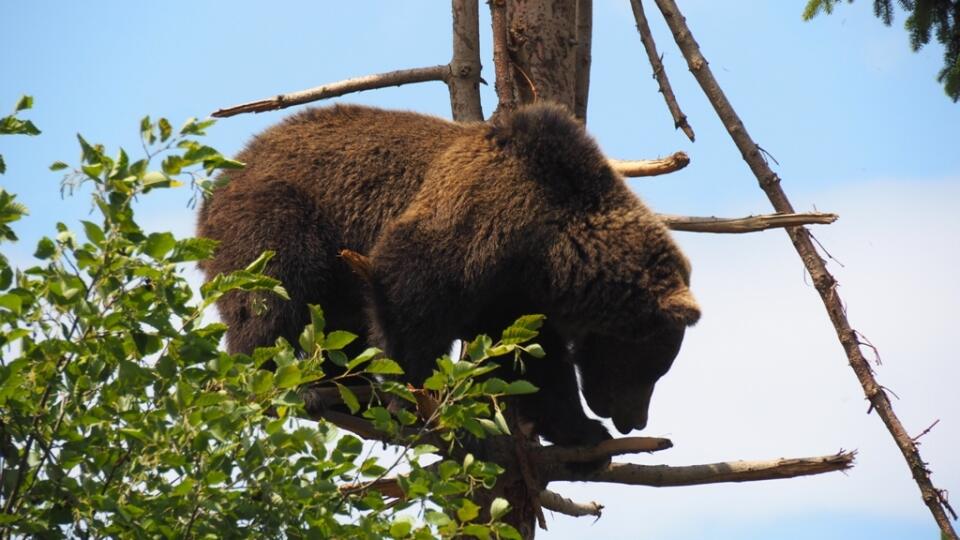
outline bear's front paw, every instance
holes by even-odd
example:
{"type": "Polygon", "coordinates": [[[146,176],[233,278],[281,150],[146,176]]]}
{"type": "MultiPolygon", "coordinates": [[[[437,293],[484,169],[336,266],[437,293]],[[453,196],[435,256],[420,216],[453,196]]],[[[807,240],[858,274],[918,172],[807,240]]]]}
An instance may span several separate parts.
{"type": "MultiPolygon", "coordinates": [[[[606,440],[613,439],[608,431],[600,421],[584,418],[582,422],[565,424],[562,429],[552,437],[544,433],[545,438],[559,446],[572,447],[593,447],[606,440]]],[[[610,462],[610,458],[600,458],[602,459],[586,462],[568,463],[567,467],[577,474],[587,474],[606,467],[610,462]]]]}

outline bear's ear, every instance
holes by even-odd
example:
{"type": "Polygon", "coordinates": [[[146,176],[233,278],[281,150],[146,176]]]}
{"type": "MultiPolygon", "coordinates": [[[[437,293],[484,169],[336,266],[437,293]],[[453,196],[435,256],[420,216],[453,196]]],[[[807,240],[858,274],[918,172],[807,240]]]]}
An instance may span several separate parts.
{"type": "Polygon", "coordinates": [[[665,316],[678,323],[688,326],[695,324],[699,319],[701,314],[700,309],[689,288],[687,287],[681,287],[662,297],[659,301],[659,305],[665,316]]]}

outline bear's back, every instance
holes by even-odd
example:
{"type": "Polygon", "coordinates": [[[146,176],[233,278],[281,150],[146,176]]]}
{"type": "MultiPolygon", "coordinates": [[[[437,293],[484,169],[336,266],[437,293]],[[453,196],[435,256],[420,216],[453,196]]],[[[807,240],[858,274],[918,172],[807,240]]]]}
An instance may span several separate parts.
{"type": "MultiPolygon", "coordinates": [[[[337,105],[332,107],[306,109],[257,135],[237,157],[246,167],[226,174],[227,181],[201,209],[200,222],[201,235],[208,224],[216,229],[217,206],[224,204],[239,193],[269,189],[271,185],[285,184],[304,194],[328,222],[336,225],[344,247],[367,253],[384,226],[403,212],[420,188],[426,171],[433,159],[469,128],[437,118],[411,112],[389,111],[354,105],[337,105]]],[[[270,208],[265,205],[262,211],[269,212],[270,208]]]]}

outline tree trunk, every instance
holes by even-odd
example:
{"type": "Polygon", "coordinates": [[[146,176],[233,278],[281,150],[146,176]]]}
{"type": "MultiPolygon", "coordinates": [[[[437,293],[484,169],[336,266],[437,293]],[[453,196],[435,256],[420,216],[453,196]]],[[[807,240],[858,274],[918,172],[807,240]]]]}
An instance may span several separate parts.
{"type": "MultiPolygon", "coordinates": [[[[591,0],[491,0],[497,93],[499,100],[498,112],[512,109],[521,104],[542,101],[550,101],[562,104],[585,120],[590,61],[591,0]]],[[[515,527],[525,540],[534,538],[538,521],[545,528],[540,502],[540,491],[545,487],[526,458],[528,453],[523,446],[539,445],[536,435],[525,435],[514,415],[507,415],[513,436],[490,438],[485,459],[498,463],[506,469],[494,489],[480,497],[476,502],[486,509],[495,497],[502,497],[510,503],[511,510],[505,517],[505,521],[515,527]]]]}

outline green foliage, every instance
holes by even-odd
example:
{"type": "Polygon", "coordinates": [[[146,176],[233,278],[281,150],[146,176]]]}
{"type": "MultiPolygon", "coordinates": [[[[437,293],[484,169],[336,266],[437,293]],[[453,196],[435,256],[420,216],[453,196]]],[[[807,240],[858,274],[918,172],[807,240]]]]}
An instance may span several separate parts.
{"type": "MultiPolygon", "coordinates": [[[[916,51],[928,43],[935,30],[937,41],[944,45],[944,66],[938,74],[937,79],[944,87],[946,94],[955,102],[960,100],[960,0],[899,0],[899,4],[909,15],[904,25],[909,34],[911,49],[916,51]]],[[[822,11],[828,14],[832,13],[834,7],[842,0],[808,0],[803,12],[803,20],[810,20],[822,11]]],[[[892,25],[894,9],[892,0],[874,0],[874,14],[887,25],[892,25]]],[[[851,4],[853,0],[846,0],[851,4]]]]}
{"type": "MultiPolygon", "coordinates": [[[[214,278],[195,295],[182,274],[182,263],[208,258],[216,245],[205,239],[178,239],[168,232],[145,233],[134,218],[134,201],[154,190],[178,187],[186,177],[201,191],[211,188],[210,173],[240,166],[196,140],[212,122],[190,120],[176,133],[168,121],[144,119],[140,130],[147,156],[133,162],[122,148],[109,157],[104,147],[78,136],[83,158],[76,168],[57,161],[50,169],[67,171],[63,190],[90,186],[97,218],[81,222],[82,233],[58,222],[55,234],[38,241],[35,266],[21,270],[0,259],[0,537],[159,537],[422,538],[441,537],[520,538],[516,530],[498,521],[510,510],[505,500],[494,500],[485,519],[470,498],[476,489],[492,486],[501,469],[475,459],[458,445],[458,432],[465,430],[478,438],[508,432],[500,398],[536,390],[527,383],[480,377],[497,368],[493,357],[540,351],[524,342],[536,336],[540,317],[522,317],[497,344],[484,335],[470,343],[465,361],[442,358],[428,384],[432,409],[386,406],[385,398],[416,404],[425,395],[381,376],[403,373],[399,365],[370,348],[351,360],[341,350],[357,337],[345,331],[326,331],[322,309],[311,306],[311,321],[299,338],[300,355],[283,339],[250,355],[225,353],[218,347],[227,327],[203,318],[218,297],[235,291],[286,296],[281,284],[264,274],[272,254],[266,253],[243,270],[214,278]],[[323,380],[336,386],[345,405],[402,448],[388,461],[372,457],[370,445],[324,421],[306,421],[298,387],[323,380]],[[377,390],[364,403],[344,384],[346,378],[369,380],[377,390]],[[395,476],[404,498],[390,500],[377,489],[387,476],[395,476]],[[324,371],[329,362],[345,368],[333,378],[324,371]],[[458,458],[436,460],[439,445],[458,458]],[[266,361],[277,367],[274,371],[259,369],[266,361]],[[160,158],[160,171],[150,168],[160,158]]],[[[0,241],[17,239],[9,225],[26,211],[6,192],[0,193],[0,241]]]]}
{"type": "MultiPolygon", "coordinates": [[[[0,117],[0,135],[11,135],[18,134],[34,136],[41,133],[39,129],[30,121],[17,118],[17,115],[20,111],[32,108],[33,102],[33,97],[24,95],[18,101],[14,108],[14,112],[10,115],[4,117],[0,117]]],[[[4,174],[6,170],[6,166],[2,155],[0,155],[0,174],[4,174]]]]}

